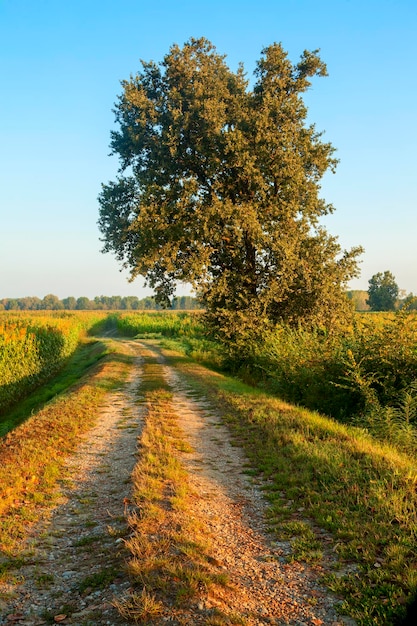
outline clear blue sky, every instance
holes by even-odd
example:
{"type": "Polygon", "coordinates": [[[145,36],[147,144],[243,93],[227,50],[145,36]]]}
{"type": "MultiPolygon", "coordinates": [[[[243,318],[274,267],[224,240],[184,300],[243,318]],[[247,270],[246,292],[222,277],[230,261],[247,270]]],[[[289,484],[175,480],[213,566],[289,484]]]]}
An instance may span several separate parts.
{"type": "Polygon", "coordinates": [[[339,166],[335,175],[325,175],[321,193],[337,210],[325,222],[328,231],[338,236],[343,249],[360,244],[365,247],[359,280],[352,281],[351,288],[367,289],[369,279],[375,272],[391,270],[401,288],[417,294],[417,0],[215,0],[207,1],[171,0],[0,0],[0,298],[53,294],[58,296],[147,295],[139,279],[130,285],[113,256],[100,253],[97,198],[101,183],[114,179],[118,165],[116,157],[109,157],[110,130],[114,127],[113,105],[121,90],[120,81],[140,69],[140,59],[160,61],[173,43],[182,44],[190,38],[203,36],[212,41],[234,70],[241,60],[250,75],[263,47],[280,41],[295,63],[304,49],[320,49],[330,77],[316,80],[306,98],[310,118],[338,150],[339,166]]]}

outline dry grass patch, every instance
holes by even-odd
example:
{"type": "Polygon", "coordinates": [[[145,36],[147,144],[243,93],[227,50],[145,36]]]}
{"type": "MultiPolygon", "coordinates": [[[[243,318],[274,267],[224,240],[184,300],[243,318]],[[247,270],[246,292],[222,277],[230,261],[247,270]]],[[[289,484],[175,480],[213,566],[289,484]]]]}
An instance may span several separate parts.
{"type": "Polygon", "coordinates": [[[39,518],[40,514],[45,515],[45,507],[51,507],[58,492],[58,481],[65,478],[64,464],[67,456],[73,452],[78,444],[80,435],[88,430],[96,420],[99,405],[108,391],[123,382],[130,366],[130,357],[122,353],[118,344],[114,342],[106,342],[102,349],[111,352],[89,371],[83,380],[56,398],[34,414],[19,426],[0,439],[0,571],[6,572],[12,566],[16,564],[16,559],[22,552],[29,527],[39,518]]]}
{"type": "MultiPolygon", "coordinates": [[[[127,517],[133,534],[126,544],[131,554],[129,571],[135,583],[135,589],[128,597],[116,600],[114,604],[125,618],[134,620],[140,623],[152,623],[152,619],[167,617],[178,619],[180,623],[191,612],[198,612],[198,602],[201,597],[206,597],[209,591],[227,585],[227,577],[221,569],[213,564],[214,560],[211,555],[211,541],[203,521],[190,514],[192,499],[199,497],[191,488],[181,456],[189,448],[179,427],[171,403],[171,393],[163,388],[156,391],[154,375],[152,381],[152,390],[146,392],[147,406],[146,422],[141,436],[139,460],[133,474],[135,510],[127,517]]],[[[155,369],[152,374],[159,376],[155,369]]]]}

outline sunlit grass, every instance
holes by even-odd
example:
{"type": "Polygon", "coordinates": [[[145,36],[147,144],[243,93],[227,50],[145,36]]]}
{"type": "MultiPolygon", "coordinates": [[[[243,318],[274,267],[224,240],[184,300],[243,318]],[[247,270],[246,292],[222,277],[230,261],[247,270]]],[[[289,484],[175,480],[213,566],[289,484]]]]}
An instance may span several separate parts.
{"type": "Polygon", "coordinates": [[[154,357],[144,351],[145,359],[143,386],[138,392],[146,398],[146,418],[140,441],[139,459],[133,473],[134,499],[137,508],[129,517],[132,534],[125,544],[130,552],[129,572],[134,582],[134,590],[128,597],[115,600],[115,604],[123,616],[130,619],[145,620],[157,615],[175,616],[177,611],[187,611],[190,602],[195,601],[203,590],[227,585],[228,577],[214,565],[210,555],[212,539],[202,521],[190,514],[190,501],[199,494],[193,494],[181,456],[191,449],[177,423],[177,419],[171,404],[171,393],[163,377],[162,368],[154,357]]]}
{"type": "Polygon", "coordinates": [[[327,585],[345,598],[342,609],[363,625],[386,625],[398,614],[405,599],[417,590],[417,560],[417,466],[415,458],[388,444],[380,443],[362,429],[348,426],[314,412],[296,407],[234,379],[209,370],[173,352],[166,351],[167,358],[186,375],[189,383],[207,394],[223,415],[237,443],[243,447],[253,467],[265,480],[263,488],[270,505],[268,523],[278,539],[290,538],[294,552],[290,558],[319,562],[324,548],[330,549],[339,562],[328,576],[327,585]],[[329,538],[325,546],[314,528],[322,528],[329,538]]]}
{"type": "Polygon", "coordinates": [[[67,456],[72,453],[78,444],[80,435],[91,427],[95,421],[100,404],[109,390],[121,384],[125,378],[131,362],[131,357],[124,355],[116,342],[109,342],[103,349],[102,354],[108,355],[91,367],[97,356],[95,344],[87,344],[93,352],[91,359],[83,358],[82,362],[88,370],[88,375],[85,379],[79,378],[83,368],[76,364],[78,382],[73,386],[27,418],[24,422],[0,439],[0,549],[5,562],[21,553],[28,529],[40,516],[42,508],[52,505],[58,493],[58,482],[66,478],[64,466],[67,456]]]}

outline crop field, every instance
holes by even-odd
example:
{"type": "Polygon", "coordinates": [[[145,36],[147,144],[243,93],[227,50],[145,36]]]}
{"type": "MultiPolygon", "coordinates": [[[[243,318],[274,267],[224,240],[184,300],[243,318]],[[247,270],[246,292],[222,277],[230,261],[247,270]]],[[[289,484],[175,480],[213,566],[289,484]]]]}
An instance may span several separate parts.
{"type": "Polygon", "coordinates": [[[44,314],[30,315],[2,313],[0,315],[0,419],[11,406],[28,395],[32,390],[49,380],[62,366],[65,361],[76,349],[82,336],[101,318],[96,314],[80,314],[76,315],[66,314],[44,314]]]}

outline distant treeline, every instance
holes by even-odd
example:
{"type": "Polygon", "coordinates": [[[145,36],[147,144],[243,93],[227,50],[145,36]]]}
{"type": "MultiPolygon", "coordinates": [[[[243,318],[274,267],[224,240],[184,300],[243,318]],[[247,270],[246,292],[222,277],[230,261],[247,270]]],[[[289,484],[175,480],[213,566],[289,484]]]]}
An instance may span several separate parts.
{"type": "MultiPolygon", "coordinates": [[[[76,298],[71,296],[60,300],[56,295],[48,294],[42,299],[37,297],[7,298],[0,300],[0,310],[25,310],[29,311],[38,310],[157,310],[162,308],[155,301],[154,297],[147,297],[140,299],[135,296],[98,296],[91,300],[87,297],[82,297],[76,298]]],[[[180,296],[172,300],[171,310],[193,310],[201,308],[201,306],[196,298],[189,296],[180,296]]]]}
{"type": "MultiPolygon", "coordinates": [[[[370,307],[367,303],[369,296],[368,291],[362,290],[351,290],[346,292],[348,297],[353,303],[356,311],[371,311],[370,307]]],[[[399,310],[406,304],[409,310],[417,310],[417,297],[412,293],[407,294],[406,296],[404,292],[397,301],[395,305],[395,310],[399,310]]]]}
{"type": "MultiPolygon", "coordinates": [[[[92,301],[87,297],[76,298],[71,296],[60,300],[56,295],[48,294],[42,299],[37,297],[7,298],[0,300],[0,310],[25,310],[29,311],[40,310],[160,310],[162,307],[156,303],[154,298],[149,296],[141,299],[135,296],[96,296],[92,301]]],[[[197,298],[190,296],[180,296],[172,300],[171,310],[194,310],[203,308],[197,298]]],[[[369,311],[370,308],[367,303],[368,292],[363,290],[351,290],[346,292],[348,297],[353,303],[356,311],[369,311]]],[[[398,301],[396,308],[399,309],[407,302],[410,309],[417,310],[417,298],[411,294],[398,301]]]]}

